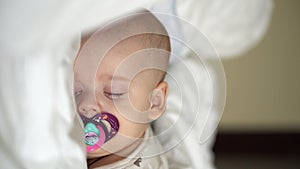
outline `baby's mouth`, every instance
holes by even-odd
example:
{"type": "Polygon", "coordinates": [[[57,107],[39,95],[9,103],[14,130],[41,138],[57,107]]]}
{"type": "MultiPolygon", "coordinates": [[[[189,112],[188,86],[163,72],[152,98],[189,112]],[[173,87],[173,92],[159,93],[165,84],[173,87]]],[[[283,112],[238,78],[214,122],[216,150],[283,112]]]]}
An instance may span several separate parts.
{"type": "Polygon", "coordinates": [[[119,129],[119,123],[116,117],[113,115],[109,113],[99,113],[101,114],[96,114],[94,117],[90,118],[84,117],[86,116],[81,115],[81,118],[84,124],[85,144],[86,142],[87,147],[86,148],[87,152],[91,152],[101,148],[102,145],[116,135],[119,129]]]}

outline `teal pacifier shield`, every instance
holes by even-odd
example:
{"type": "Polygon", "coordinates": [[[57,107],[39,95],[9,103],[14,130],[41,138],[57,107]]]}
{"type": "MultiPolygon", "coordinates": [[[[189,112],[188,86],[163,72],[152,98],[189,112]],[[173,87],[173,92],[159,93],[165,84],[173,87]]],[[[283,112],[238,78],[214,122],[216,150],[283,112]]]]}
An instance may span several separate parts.
{"type": "Polygon", "coordinates": [[[84,129],[85,137],[85,141],[87,145],[91,145],[91,146],[97,143],[99,139],[100,132],[96,126],[92,123],[88,123],[85,127],[84,129]]]}

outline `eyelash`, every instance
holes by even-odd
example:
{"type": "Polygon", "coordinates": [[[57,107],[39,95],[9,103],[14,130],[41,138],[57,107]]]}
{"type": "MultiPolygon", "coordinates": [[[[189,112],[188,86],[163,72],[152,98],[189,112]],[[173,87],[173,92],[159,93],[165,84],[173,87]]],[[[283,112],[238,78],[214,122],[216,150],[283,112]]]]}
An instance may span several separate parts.
{"type": "Polygon", "coordinates": [[[104,95],[108,98],[112,100],[120,99],[120,97],[124,94],[122,93],[116,93],[104,92],[104,95]]]}
{"type": "Polygon", "coordinates": [[[76,97],[82,94],[82,90],[78,91],[77,91],[73,94],[75,94],[75,98],[76,97]]]}

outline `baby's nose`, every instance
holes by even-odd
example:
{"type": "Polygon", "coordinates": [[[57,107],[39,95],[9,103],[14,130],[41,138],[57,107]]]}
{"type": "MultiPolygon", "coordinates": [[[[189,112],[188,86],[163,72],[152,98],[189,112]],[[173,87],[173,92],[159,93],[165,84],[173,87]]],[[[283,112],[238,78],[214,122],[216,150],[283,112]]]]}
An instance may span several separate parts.
{"type": "Polygon", "coordinates": [[[89,118],[93,117],[95,115],[100,112],[100,108],[99,107],[95,101],[84,101],[80,103],[78,107],[78,109],[79,113],[89,118]]]}

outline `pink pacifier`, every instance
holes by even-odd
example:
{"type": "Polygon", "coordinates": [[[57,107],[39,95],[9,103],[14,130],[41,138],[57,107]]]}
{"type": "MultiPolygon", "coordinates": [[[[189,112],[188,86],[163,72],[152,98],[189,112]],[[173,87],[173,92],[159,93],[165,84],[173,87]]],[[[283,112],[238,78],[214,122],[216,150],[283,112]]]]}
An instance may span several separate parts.
{"type": "Polygon", "coordinates": [[[96,150],[100,148],[103,144],[115,136],[119,129],[119,123],[116,117],[113,115],[109,113],[99,113],[101,114],[96,114],[94,117],[90,118],[84,117],[86,116],[81,115],[81,118],[84,124],[85,143],[87,144],[86,150],[87,152],[91,152],[96,150]]]}

